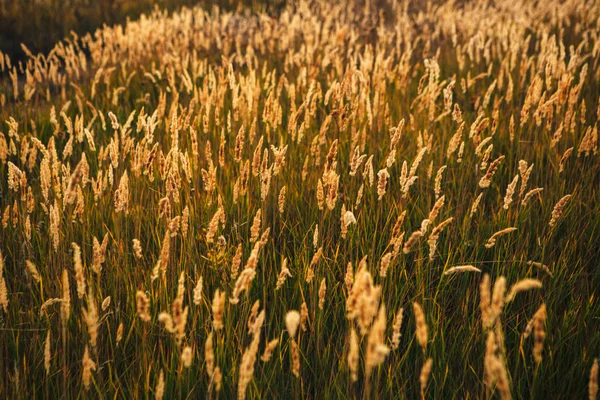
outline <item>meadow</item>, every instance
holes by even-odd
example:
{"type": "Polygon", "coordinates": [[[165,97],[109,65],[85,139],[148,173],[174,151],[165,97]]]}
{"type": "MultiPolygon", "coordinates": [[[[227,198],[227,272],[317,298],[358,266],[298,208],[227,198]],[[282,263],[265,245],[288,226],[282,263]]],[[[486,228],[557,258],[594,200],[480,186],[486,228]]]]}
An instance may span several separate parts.
{"type": "Polygon", "coordinates": [[[24,43],[0,54],[0,398],[291,398],[389,398],[424,399],[597,398],[600,346],[600,156],[597,149],[600,106],[600,3],[596,0],[500,1],[296,1],[276,7],[196,5],[160,7],[87,32],[72,31],[47,51],[33,51],[24,43]]]}

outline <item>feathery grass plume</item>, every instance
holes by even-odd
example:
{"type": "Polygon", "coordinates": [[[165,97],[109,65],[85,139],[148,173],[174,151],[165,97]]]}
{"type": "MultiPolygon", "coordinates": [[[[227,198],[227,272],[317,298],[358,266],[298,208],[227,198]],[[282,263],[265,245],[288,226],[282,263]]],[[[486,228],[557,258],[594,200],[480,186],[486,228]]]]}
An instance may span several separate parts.
{"type": "Polygon", "coordinates": [[[368,156],[365,154],[361,155],[359,146],[355,146],[354,150],[351,155],[350,162],[350,170],[349,175],[351,176],[355,176],[358,171],[358,170],[366,158],[368,156]]]}
{"type": "Polygon", "coordinates": [[[221,370],[219,366],[216,366],[214,370],[213,377],[213,378],[210,383],[209,388],[214,387],[216,392],[219,393],[221,389],[222,383],[222,375],[221,370]]]}
{"type": "Polygon", "coordinates": [[[440,198],[438,198],[431,210],[427,218],[428,219],[423,220],[421,228],[421,232],[425,235],[427,233],[429,225],[433,224],[438,216],[439,212],[443,206],[445,201],[445,196],[442,195],[440,198]]]}
{"type": "Polygon", "coordinates": [[[450,275],[455,273],[466,272],[479,272],[480,274],[481,270],[480,269],[475,267],[472,265],[461,265],[463,266],[458,266],[452,267],[444,271],[443,275],[450,275]]]}
{"type": "Polygon", "coordinates": [[[8,291],[5,278],[4,277],[4,258],[2,253],[0,249],[0,302],[5,312],[8,312],[8,302],[9,304],[8,295],[8,291]]]}
{"type": "Polygon", "coordinates": [[[416,333],[417,341],[425,353],[427,345],[428,339],[428,328],[423,310],[419,303],[415,302],[413,304],[413,310],[415,315],[416,329],[416,333]]]}
{"type": "Polygon", "coordinates": [[[394,258],[399,254],[400,250],[403,246],[404,242],[404,238],[405,232],[399,232],[401,233],[397,236],[391,238],[390,245],[393,247],[392,252],[394,258]]]}
{"type": "Polygon", "coordinates": [[[534,188],[527,192],[523,198],[522,202],[521,200],[521,205],[522,207],[526,206],[531,198],[537,194],[543,191],[543,188],[534,188]]]}
{"type": "Polygon", "coordinates": [[[166,330],[170,333],[174,333],[175,329],[174,325],[173,318],[168,312],[161,312],[158,317],[158,321],[163,324],[164,324],[165,330],[166,330]]]}
{"type": "Polygon", "coordinates": [[[460,164],[462,163],[464,151],[465,143],[464,141],[461,141],[457,155],[457,163],[460,164]]]}
{"type": "Polygon", "coordinates": [[[346,301],[347,318],[352,321],[356,320],[358,324],[362,336],[366,335],[373,320],[378,312],[381,293],[381,286],[375,286],[371,274],[367,271],[366,256],[360,263],[356,273],[354,283],[346,301]]]}
{"type": "MultiPolygon", "coordinates": [[[[402,194],[402,198],[406,198],[411,186],[415,183],[418,178],[419,177],[413,174],[418,166],[417,160],[420,164],[420,159],[418,155],[417,158],[413,163],[414,170],[412,167],[409,174],[407,163],[408,162],[404,161],[402,166],[400,180],[400,185],[402,194]]],[[[426,150],[425,146],[422,150],[426,150]]]]}
{"type": "Polygon", "coordinates": [[[529,261],[528,260],[527,265],[533,266],[542,270],[546,273],[551,277],[553,277],[553,274],[548,267],[548,266],[542,263],[533,261],[529,261]]]}
{"type": "Polygon", "coordinates": [[[231,271],[230,275],[231,279],[236,279],[238,275],[242,259],[242,244],[240,243],[237,248],[234,256],[232,260],[231,271]]]}
{"type": "MultiPolygon", "coordinates": [[[[260,327],[264,318],[264,309],[262,315],[258,328],[255,328],[253,334],[252,341],[248,348],[244,351],[239,369],[238,392],[238,400],[244,400],[246,397],[246,393],[247,387],[254,375],[255,364],[258,351],[258,347],[260,342],[260,327]]],[[[257,318],[257,324],[259,321],[257,318]]]]}
{"type": "Polygon", "coordinates": [[[318,247],[319,237],[319,226],[318,223],[315,227],[313,235],[313,247],[316,251],[318,247]]]}
{"type": "Polygon", "coordinates": [[[90,285],[88,292],[87,299],[87,310],[82,310],[83,318],[87,326],[88,333],[90,337],[90,343],[93,349],[96,347],[98,332],[98,312],[96,302],[93,291],[92,287],[90,285]]]}
{"type": "Polygon", "coordinates": [[[354,278],[353,267],[352,262],[348,262],[345,275],[344,276],[344,282],[349,293],[351,290],[354,282],[354,278]]]}
{"type": "Polygon", "coordinates": [[[494,321],[491,321],[492,311],[491,302],[490,279],[488,274],[486,272],[483,277],[480,283],[480,307],[482,322],[484,329],[489,329],[494,321]]]}
{"type": "Polygon", "coordinates": [[[415,230],[411,235],[408,240],[404,243],[403,252],[405,254],[409,254],[412,249],[418,242],[423,235],[423,232],[420,230],[415,230]]]}
{"type": "Polygon", "coordinates": [[[507,211],[509,207],[513,200],[513,197],[515,190],[519,177],[518,173],[513,179],[509,185],[508,185],[504,200],[503,208],[507,211]]]}
{"type": "Polygon", "coordinates": [[[203,277],[199,276],[197,280],[196,286],[194,287],[193,294],[193,301],[195,305],[200,305],[201,301],[202,301],[203,285],[203,277]]]}
{"type": "Polygon", "coordinates": [[[256,177],[258,177],[260,170],[262,151],[263,142],[264,136],[261,136],[253,154],[252,169],[252,174],[256,177]]]}
{"type": "Polygon", "coordinates": [[[320,285],[318,293],[319,299],[319,301],[318,306],[320,310],[323,310],[327,289],[326,280],[327,279],[323,278],[320,285]]]}
{"type": "Polygon", "coordinates": [[[479,187],[481,188],[485,188],[489,187],[491,183],[491,179],[492,179],[501,162],[504,160],[505,156],[503,155],[493,161],[489,166],[487,170],[485,175],[480,179],[479,183],[479,187]]]}
{"type": "Polygon", "coordinates": [[[328,210],[332,211],[334,209],[338,199],[339,181],[340,176],[335,173],[335,171],[332,171],[327,179],[327,195],[325,200],[328,210]]]}
{"type": "Polygon", "coordinates": [[[317,202],[319,210],[323,210],[325,199],[323,184],[320,178],[317,183],[317,191],[316,189],[317,202]]]}
{"type": "Polygon", "coordinates": [[[373,369],[381,364],[385,359],[389,353],[390,349],[385,344],[385,339],[386,319],[385,306],[383,303],[379,310],[378,315],[370,329],[367,341],[367,345],[365,359],[365,372],[367,379],[371,376],[373,369]]]}
{"type": "Polygon", "coordinates": [[[389,153],[387,158],[386,159],[386,168],[391,168],[395,162],[396,156],[396,149],[394,148],[392,148],[389,153]]]}
{"type": "Polygon", "coordinates": [[[296,378],[300,378],[300,354],[298,346],[296,341],[292,337],[291,342],[292,364],[292,372],[295,377],[296,375],[296,378]]]}
{"type": "Polygon", "coordinates": [[[553,135],[550,146],[553,147],[555,147],[562,137],[563,132],[564,128],[564,123],[561,123],[553,135]]]}
{"type": "Polygon", "coordinates": [[[286,314],[285,321],[286,329],[288,333],[292,339],[295,338],[300,321],[300,314],[298,311],[292,310],[293,311],[288,311],[286,314]]]}
{"type": "Polygon", "coordinates": [[[427,386],[433,363],[432,359],[428,358],[424,364],[421,370],[419,380],[420,381],[421,397],[423,399],[425,399],[425,394],[427,386]]]}
{"type": "Polygon", "coordinates": [[[124,324],[121,322],[118,327],[117,329],[116,338],[116,344],[118,345],[122,339],[123,337],[124,328],[124,324]]]}
{"type": "Polygon", "coordinates": [[[189,346],[185,346],[182,351],[181,355],[181,359],[182,365],[186,368],[190,368],[193,360],[193,352],[191,347],[189,346]]]}
{"type": "Polygon", "coordinates": [[[387,272],[393,257],[393,253],[389,252],[382,257],[380,265],[380,275],[381,277],[385,277],[387,276],[387,272]]]}
{"type": "MultiPolygon", "coordinates": [[[[598,130],[597,125],[593,128],[589,125],[584,136],[580,143],[577,153],[578,159],[583,153],[587,158],[592,152],[593,156],[597,154],[598,142],[598,130]]],[[[585,117],[585,113],[584,108],[585,102],[582,102],[582,107],[583,109],[581,114],[583,119],[585,117]]],[[[584,124],[585,120],[581,123],[584,124]]]]}
{"type": "Polygon", "coordinates": [[[82,382],[86,391],[89,389],[91,379],[92,375],[92,370],[96,370],[96,365],[94,361],[90,358],[89,353],[88,346],[86,345],[82,361],[82,382]]]}
{"type": "Polygon", "coordinates": [[[140,259],[143,257],[141,244],[139,240],[138,239],[134,239],[132,240],[134,253],[135,258],[140,259]]]}
{"type": "Polygon", "coordinates": [[[189,310],[189,306],[183,307],[183,296],[178,296],[173,302],[172,306],[173,324],[173,332],[175,335],[178,347],[186,336],[185,329],[187,322],[187,318],[189,310]]]}
{"type": "Polygon", "coordinates": [[[189,230],[189,208],[187,205],[182,212],[180,228],[181,232],[183,238],[186,238],[189,230]]]}
{"type": "Polygon", "coordinates": [[[443,166],[439,168],[436,174],[435,180],[434,191],[436,200],[437,199],[441,196],[441,183],[443,178],[443,174],[447,167],[448,166],[444,165],[443,166]]]}
{"type": "Polygon", "coordinates": [[[288,145],[283,146],[285,147],[279,148],[274,147],[276,146],[271,145],[271,149],[274,154],[273,172],[273,176],[278,176],[281,170],[281,169],[285,164],[285,157],[288,149],[288,145]]]}
{"type": "Polygon", "coordinates": [[[483,192],[478,195],[478,196],[474,201],[471,207],[469,215],[469,219],[471,219],[478,209],[483,196],[483,192]]]}
{"type": "Polygon", "coordinates": [[[494,148],[493,144],[488,145],[482,155],[482,150],[487,143],[491,141],[492,137],[488,137],[481,142],[475,149],[475,154],[481,158],[479,169],[484,170],[487,168],[491,154],[494,148]]]}
{"type": "Polygon", "coordinates": [[[245,268],[239,276],[234,286],[234,288],[230,302],[232,304],[238,304],[240,300],[240,295],[244,292],[249,292],[250,286],[256,275],[256,272],[254,268],[245,268]]]}
{"type": "Polygon", "coordinates": [[[359,357],[359,340],[354,327],[351,327],[349,342],[349,349],[347,357],[347,361],[350,369],[351,377],[352,382],[356,382],[358,379],[359,357]]]}
{"type": "Polygon", "coordinates": [[[220,205],[209,223],[206,234],[206,243],[214,243],[214,237],[219,227],[219,223],[224,219],[224,211],[220,205]]]}
{"type": "Polygon", "coordinates": [[[256,300],[252,306],[250,315],[248,318],[247,327],[248,325],[248,332],[250,335],[253,331],[254,325],[256,321],[260,307],[260,300],[256,300]]]}
{"type": "MultiPolygon", "coordinates": [[[[225,166],[225,149],[227,141],[226,142],[225,133],[225,129],[221,130],[221,131],[219,147],[218,156],[218,161],[220,166],[223,167],[225,166]]],[[[230,124],[227,125],[230,127],[230,124]]]]}
{"type": "Polygon", "coordinates": [[[167,218],[167,219],[171,217],[172,210],[171,203],[168,196],[160,199],[158,204],[159,208],[159,218],[167,218]]]}
{"type": "Polygon", "coordinates": [[[63,326],[63,330],[66,329],[67,322],[70,318],[71,304],[70,289],[68,273],[66,269],[62,269],[62,289],[61,312],[61,321],[63,326]]]}
{"type": "Polygon", "coordinates": [[[25,262],[27,270],[28,270],[34,280],[39,283],[41,282],[41,277],[34,263],[33,264],[30,260],[26,260],[25,262]]]}
{"type": "Polygon", "coordinates": [[[421,148],[414,159],[408,174],[408,179],[409,179],[415,176],[417,170],[425,154],[428,150],[427,146],[426,146],[422,148],[421,148]]]}
{"type": "Polygon", "coordinates": [[[161,400],[163,399],[165,387],[164,374],[163,370],[161,368],[159,376],[155,389],[155,399],[157,400],[161,400]]]}
{"type": "Polygon", "coordinates": [[[537,366],[541,363],[542,359],[543,346],[546,335],[545,328],[544,329],[547,314],[546,311],[546,305],[542,304],[535,314],[533,318],[534,341],[533,356],[537,366]]]}
{"type": "Polygon", "coordinates": [[[311,283],[313,278],[314,278],[314,270],[317,265],[319,262],[323,254],[323,247],[319,247],[319,248],[315,253],[312,258],[308,268],[305,274],[305,280],[307,283],[311,283]]]}
{"type": "Polygon", "coordinates": [[[386,192],[387,183],[388,179],[390,176],[387,170],[388,169],[381,169],[377,174],[378,179],[377,190],[378,200],[382,199],[386,192]]]}
{"type": "Polygon", "coordinates": [[[357,193],[357,195],[355,201],[355,206],[357,207],[361,204],[363,196],[364,188],[364,182],[360,187],[357,193]]]}
{"type": "Polygon", "coordinates": [[[170,247],[171,239],[170,234],[168,230],[166,230],[162,241],[160,253],[159,258],[152,272],[151,281],[158,280],[159,274],[164,277],[166,274],[167,268],[169,264],[170,254],[170,247]]]}
{"type": "Polygon", "coordinates": [[[509,227],[504,229],[503,229],[494,233],[487,241],[485,244],[486,249],[487,248],[491,248],[495,246],[498,237],[502,236],[509,233],[517,230],[517,228],[515,227],[509,227]]]}
{"type": "Polygon", "coordinates": [[[241,162],[243,157],[243,153],[245,141],[245,130],[243,124],[238,131],[235,142],[234,158],[237,163],[241,162]]]}
{"type": "MultiPolygon", "coordinates": [[[[488,305],[489,309],[488,318],[483,324],[484,328],[492,328],[495,324],[499,317],[503,309],[505,303],[506,279],[502,276],[497,278],[494,284],[491,300],[488,305]]],[[[500,340],[500,336],[496,339],[500,340]]]]}
{"type": "Polygon", "coordinates": [[[21,188],[21,182],[22,178],[25,173],[18,168],[14,163],[8,161],[7,166],[8,164],[8,177],[7,182],[9,190],[11,190],[18,193],[21,188]]]}
{"type": "Polygon", "coordinates": [[[429,260],[433,261],[435,254],[439,237],[439,236],[446,226],[450,224],[454,219],[452,216],[436,226],[432,231],[428,239],[429,251],[429,260]]]}
{"type": "Polygon", "coordinates": [[[344,204],[342,207],[341,228],[341,237],[345,239],[347,235],[347,233],[348,227],[352,224],[356,224],[356,219],[352,211],[346,211],[344,204]]]}
{"type": "Polygon", "coordinates": [[[308,328],[308,321],[309,317],[308,308],[305,301],[301,304],[300,315],[300,326],[302,330],[302,331],[306,332],[308,328]]]}
{"type": "Polygon", "coordinates": [[[213,321],[213,329],[218,330],[222,329],[224,327],[223,322],[223,316],[226,297],[225,293],[221,293],[220,289],[217,289],[214,294],[212,303],[213,321]]]}
{"type": "MultiPolygon", "coordinates": [[[[465,122],[464,124],[464,121],[460,123],[459,127],[456,132],[451,138],[448,144],[447,150],[446,153],[446,158],[449,159],[452,154],[457,151],[461,142],[463,131],[464,133],[465,122]]],[[[457,108],[458,104],[455,104],[455,110],[457,110],[457,108]]]]}
{"type": "Polygon", "coordinates": [[[115,213],[123,212],[128,215],[129,209],[129,180],[127,171],[125,171],[122,176],[117,190],[114,193],[115,213]]]}
{"type": "Polygon", "coordinates": [[[559,173],[561,173],[564,171],[565,163],[568,161],[572,154],[574,149],[575,148],[571,147],[564,152],[559,163],[559,173]]]}
{"type": "Polygon", "coordinates": [[[283,285],[287,279],[288,277],[292,277],[292,275],[290,271],[287,267],[287,262],[288,264],[287,258],[285,258],[282,263],[282,265],[280,273],[279,273],[277,281],[275,291],[279,290],[283,285]]]}
{"type": "Polygon", "coordinates": [[[401,332],[400,332],[403,320],[403,314],[404,310],[403,308],[399,308],[394,317],[392,327],[392,331],[391,346],[392,350],[396,350],[398,347],[400,342],[401,332]]]}
{"type": "Polygon", "coordinates": [[[50,372],[51,364],[51,331],[49,328],[47,335],[44,348],[44,365],[46,373],[46,376],[48,376],[50,372]]]}
{"type": "Polygon", "coordinates": [[[536,279],[524,279],[515,283],[511,288],[506,296],[505,301],[507,303],[512,301],[518,293],[529,290],[533,289],[537,289],[542,287],[542,282],[536,279]]]}
{"type": "Polygon", "coordinates": [[[271,358],[273,351],[279,343],[279,339],[275,338],[268,342],[262,355],[261,356],[261,361],[266,362],[268,362],[271,358]]]}
{"type": "Polygon", "coordinates": [[[534,164],[532,164],[528,166],[528,163],[524,160],[520,160],[519,163],[519,174],[521,178],[521,184],[519,192],[519,197],[522,199],[528,184],[529,180],[529,178],[533,169],[534,164]]]}
{"type": "MultiPolygon", "coordinates": [[[[268,195],[270,188],[272,175],[273,165],[266,169],[266,164],[264,161],[267,161],[267,157],[264,157],[263,160],[263,167],[260,174],[260,181],[261,199],[264,203],[268,195]]],[[[265,155],[267,154],[267,150],[265,148],[265,155]]]]}
{"type": "Polygon", "coordinates": [[[565,207],[568,201],[571,197],[572,196],[571,194],[567,194],[558,201],[555,205],[552,212],[551,216],[551,220],[549,221],[549,225],[551,228],[555,226],[557,224],[558,220],[562,215],[565,207]]]}
{"type": "Polygon", "coordinates": [[[76,243],[72,243],[73,253],[73,260],[75,273],[75,277],[77,285],[77,290],[78,298],[82,298],[85,294],[86,286],[86,281],[81,258],[81,254],[80,247],[76,243]]]}
{"type": "Polygon", "coordinates": [[[396,238],[400,236],[403,232],[402,231],[402,225],[406,216],[407,212],[405,209],[404,211],[398,215],[392,231],[392,238],[396,238]]]}
{"type": "Polygon", "coordinates": [[[267,227],[263,232],[261,236],[259,241],[255,244],[255,247],[258,246],[256,250],[257,252],[261,250],[268,242],[270,235],[271,228],[267,227]]]}
{"type": "Polygon", "coordinates": [[[260,208],[259,208],[253,220],[253,223],[251,227],[250,236],[250,242],[253,243],[257,241],[260,235],[261,225],[262,219],[262,213],[260,208]]]}
{"type": "Polygon", "coordinates": [[[105,234],[101,245],[100,243],[94,235],[93,240],[93,255],[92,270],[97,274],[101,274],[102,265],[105,260],[106,251],[108,243],[108,234],[105,234]]]}
{"type": "Polygon", "coordinates": [[[493,331],[489,331],[486,342],[486,351],[484,361],[484,380],[487,390],[486,395],[490,397],[493,392],[495,384],[499,392],[502,400],[508,400],[512,399],[509,384],[507,369],[501,357],[497,355],[498,347],[496,343],[496,338],[493,331]]]}
{"type": "Polygon", "coordinates": [[[280,191],[278,198],[278,210],[281,215],[282,213],[283,215],[284,211],[286,200],[287,186],[283,186],[280,191]]]}
{"type": "Polygon", "coordinates": [[[170,232],[170,236],[173,238],[177,236],[180,226],[180,222],[181,218],[180,216],[176,216],[170,220],[168,224],[168,231],[170,232]]]}
{"type": "Polygon", "coordinates": [[[118,130],[120,127],[120,125],[116,116],[113,112],[109,111],[108,114],[111,124],[113,130],[118,130]]]}
{"type": "Polygon", "coordinates": [[[598,359],[594,359],[590,372],[589,381],[589,400],[596,400],[598,393],[599,389],[598,382],[598,372],[599,370],[598,359]]]}
{"type": "Polygon", "coordinates": [[[145,322],[150,322],[151,318],[149,314],[149,300],[144,291],[138,290],[136,294],[137,306],[137,314],[140,319],[145,322]]]}
{"type": "Polygon", "coordinates": [[[214,364],[215,360],[213,342],[213,332],[211,332],[206,339],[205,344],[205,357],[206,369],[208,376],[211,381],[214,379],[215,368],[214,364]]]}

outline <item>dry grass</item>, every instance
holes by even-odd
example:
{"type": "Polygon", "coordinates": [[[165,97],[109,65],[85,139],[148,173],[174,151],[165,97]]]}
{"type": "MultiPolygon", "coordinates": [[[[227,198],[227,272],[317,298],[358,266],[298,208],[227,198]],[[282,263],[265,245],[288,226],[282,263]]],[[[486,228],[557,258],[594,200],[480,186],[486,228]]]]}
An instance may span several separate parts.
{"type": "Polygon", "coordinates": [[[599,353],[600,166],[597,140],[600,109],[600,5],[597,1],[497,2],[390,2],[293,2],[274,15],[193,7],[170,14],[158,10],[137,20],[59,42],[48,54],[30,55],[21,65],[0,54],[0,369],[0,397],[197,398],[484,398],[596,397],[599,353]]]}

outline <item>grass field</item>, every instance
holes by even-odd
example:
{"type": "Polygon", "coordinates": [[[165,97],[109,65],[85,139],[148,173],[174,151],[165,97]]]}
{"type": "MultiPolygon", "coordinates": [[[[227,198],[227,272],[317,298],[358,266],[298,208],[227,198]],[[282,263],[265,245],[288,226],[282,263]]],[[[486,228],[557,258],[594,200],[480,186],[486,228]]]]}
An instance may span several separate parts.
{"type": "Polygon", "coordinates": [[[463,398],[597,398],[600,345],[600,164],[597,141],[600,110],[600,3],[596,1],[438,1],[429,3],[394,1],[339,2],[297,1],[264,13],[257,8],[182,7],[171,13],[160,8],[124,23],[66,37],[46,53],[32,54],[26,42],[20,61],[0,52],[0,398],[463,398]]]}

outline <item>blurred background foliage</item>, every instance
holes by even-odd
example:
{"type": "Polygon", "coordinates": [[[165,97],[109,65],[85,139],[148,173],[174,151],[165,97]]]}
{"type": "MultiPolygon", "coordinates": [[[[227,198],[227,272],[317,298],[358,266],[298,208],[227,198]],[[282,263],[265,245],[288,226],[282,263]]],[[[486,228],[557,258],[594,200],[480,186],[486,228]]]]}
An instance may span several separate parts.
{"type": "Polygon", "coordinates": [[[283,7],[285,0],[223,0],[217,1],[201,0],[16,0],[0,0],[0,51],[8,55],[15,63],[26,58],[20,43],[24,44],[35,54],[40,52],[46,53],[59,41],[74,32],[80,35],[91,32],[104,25],[122,24],[128,19],[136,19],[143,13],[150,13],[155,6],[172,11],[184,6],[191,6],[199,4],[207,8],[217,5],[223,10],[235,10],[244,9],[248,12],[265,12],[274,14],[283,7]]]}

